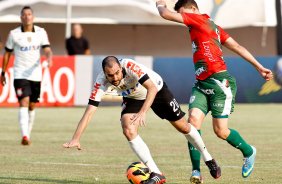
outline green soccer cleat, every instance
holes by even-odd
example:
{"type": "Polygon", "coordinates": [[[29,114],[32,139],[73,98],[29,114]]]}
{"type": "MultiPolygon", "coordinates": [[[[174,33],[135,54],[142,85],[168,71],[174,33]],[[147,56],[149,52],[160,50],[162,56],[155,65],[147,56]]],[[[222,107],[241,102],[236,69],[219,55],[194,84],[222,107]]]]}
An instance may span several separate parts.
{"type": "Polygon", "coordinates": [[[249,157],[244,158],[244,163],[242,169],[242,176],[243,178],[247,178],[252,172],[254,168],[255,159],[256,155],[256,148],[252,146],[251,146],[253,150],[253,154],[249,157]]]}
{"type": "Polygon", "coordinates": [[[194,170],[193,169],[192,174],[190,178],[190,183],[193,184],[202,184],[203,182],[203,181],[200,171],[196,170],[194,170]]]}

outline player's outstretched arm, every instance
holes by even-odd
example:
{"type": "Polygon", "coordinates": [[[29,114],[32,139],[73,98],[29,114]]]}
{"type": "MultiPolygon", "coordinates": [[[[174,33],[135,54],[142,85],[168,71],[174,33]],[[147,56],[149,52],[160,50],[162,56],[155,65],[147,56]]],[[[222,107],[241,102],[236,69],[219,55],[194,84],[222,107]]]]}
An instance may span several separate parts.
{"type": "Polygon", "coordinates": [[[78,124],[77,128],[72,138],[72,140],[63,144],[63,147],[68,148],[76,147],[79,151],[81,148],[80,144],[79,142],[82,134],[88,125],[90,121],[91,120],[93,115],[96,111],[97,107],[92,105],[88,105],[81,119],[78,124]]]}
{"type": "Polygon", "coordinates": [[[264,79],[267,80],[267,81],[272,79],[273,77],[272,71],[262,66],[255,58],[247,49],[243,47],[234,40],[233,38],[229,37],[225,42],[223,45],[227,48],[239,55],[247,61],[254,66],[264,79]]]}
{"type": "Polygon", "coordinates": [[[183,23],[183,19],[180,13],[173,12],[168,9],[166,5],[166,2],[164,0],[160,0],[156,2],[156,6],[158,10],[161,17],[167,20],[174,21],[174,22],[183,23]]]}

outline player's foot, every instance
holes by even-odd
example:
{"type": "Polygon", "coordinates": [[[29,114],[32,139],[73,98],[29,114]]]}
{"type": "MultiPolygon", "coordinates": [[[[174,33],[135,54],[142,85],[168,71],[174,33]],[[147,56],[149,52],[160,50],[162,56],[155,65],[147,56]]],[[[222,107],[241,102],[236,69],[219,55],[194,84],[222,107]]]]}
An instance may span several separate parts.
{"type": "Polygon", "coordinates": [[[219,167],[214,159],[213,159],[209,161],[206,161],[205,163],[208,167],[210,171],[210,175],[211,174],[213,178],[218,179],[221,175],[221,168],[219,167]]]}
{"type": "Polygon", "coordinates": [[[193,169],[192,174],[190,178],[190,182],[193,184],[202,184],[203,183],[203,179],[201,175],[200,171],[196,170],[194,170],[193,169]]]}
{"type": "Polygon", "coordinates": [[[31,142],[27,136],[23,136],[21,143],[23,145],[30,145],[31,143],[31,142]]]}
{"type": "Polygon", "coordinates": [[[149,179],[144,182],[144,184],[161,184],[166,183],[166,179],[165,176],[164,176],[161,174],[156,173],[152,172],[150,175],[149,179]]]}
{"type": "Polygon", "coordinates": [[[244,158],[244,163],[242,169],[242,176],[243,178],[247,178],[252,172],[254,168],[255,159],[256,155],[256,148],[252,146],[251,146],[253,150],[253,154],[249,157],[244,158]]]}

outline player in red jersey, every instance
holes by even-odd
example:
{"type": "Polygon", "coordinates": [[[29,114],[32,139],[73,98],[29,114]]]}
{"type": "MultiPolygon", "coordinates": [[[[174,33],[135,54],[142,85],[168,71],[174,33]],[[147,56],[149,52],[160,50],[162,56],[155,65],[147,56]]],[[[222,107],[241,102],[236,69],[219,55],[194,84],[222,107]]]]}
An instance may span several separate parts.
{"type": "MultiPolygon", "coordinates": [[[[234,102],[237,88],[235,79],[229,75],[222,53],[222,46],[226,47],[240,56],[254,66],[265,80],[269,80],[273,78],[271,70],[264,68],[253,56],[249,51],[240,45],[232,38],[219,26],[215,24],[207,14],[200,14],[197,3],[193,0],[178,0],[174,8],[177,12],[173,12],[166,8],[166,2],[161,0],[156,3],[159,14],[165,19],[176,22],[185,24],[189,29],[192,45],[196,79],[195,85],[192,90],[192,94],[190,98],[189,107],[189,122],[195,126],[200,131],[200,129],[206,114],[211,110],[214,133],[220,138],[227,141],[231,145],[241,151],[244,157],[244,163],[242,169],[242,176],[245,178],[249,176],[253,170],[256,153],[256,149],[247,143],[236,130],[228,128],[228,117],[233,110],[234,102]]],[[[190,179],[191,183],[203,183],[200,171],[200,153],[190,143],[188,144],[193,167],[192,170],[192,175],[190,179]]]]}

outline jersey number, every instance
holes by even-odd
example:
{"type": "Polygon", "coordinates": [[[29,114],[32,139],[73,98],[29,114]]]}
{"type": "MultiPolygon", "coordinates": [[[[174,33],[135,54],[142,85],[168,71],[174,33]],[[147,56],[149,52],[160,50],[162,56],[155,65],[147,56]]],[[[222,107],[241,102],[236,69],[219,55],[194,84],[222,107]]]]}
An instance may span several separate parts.
{"type": "Polygon", "coordinates": [[[170,106],[174,109],[172,110],[175,112],[179,109],[179,105],[177,101],[174,99],[170,102],[170,106]]]}

